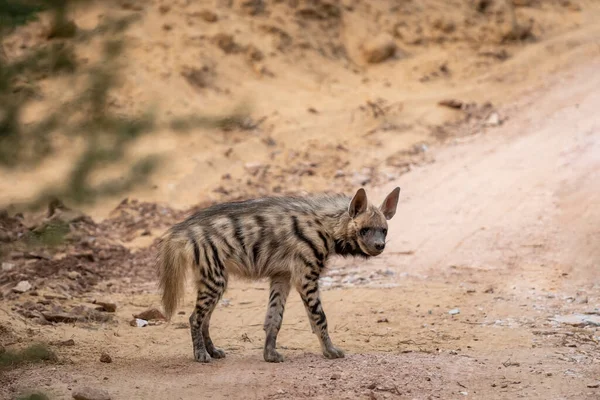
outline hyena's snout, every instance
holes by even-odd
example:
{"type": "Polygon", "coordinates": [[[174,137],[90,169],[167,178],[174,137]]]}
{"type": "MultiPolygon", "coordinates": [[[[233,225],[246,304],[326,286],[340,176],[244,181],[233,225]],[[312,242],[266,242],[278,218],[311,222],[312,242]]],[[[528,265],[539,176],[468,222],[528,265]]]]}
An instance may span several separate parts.
{"type": "Polygon", "coordinates": [[[368,233],[365,236],[364,244],[368,253],[372,256],[376,256],[380,254],[384,251],[386,243],[386,239],[385,230],[374,229],[370,229],[368,233]]]}

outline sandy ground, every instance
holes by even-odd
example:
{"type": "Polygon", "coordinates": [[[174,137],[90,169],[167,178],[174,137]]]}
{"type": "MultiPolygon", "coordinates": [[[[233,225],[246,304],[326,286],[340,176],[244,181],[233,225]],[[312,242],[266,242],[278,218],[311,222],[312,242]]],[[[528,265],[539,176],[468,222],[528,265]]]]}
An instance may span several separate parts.
{"type": "MultiPolygon", "coordinates": [[[[353,190],[368,176],[369,185],[377,185],[398,177],[412,159],[405,154],[415,145],[430,144],[457,133],[444,126],[469,114],[436,105],[440,100],[456,99],[479,106],[489,102],[498,109],[538,86],[557,71],[586,62],[600,53],[598,45],[600,6],[597,1],[520,1],[516,11],[519,24],[526,25],[533,19],[532,40],[503,42],[511,23],[503,1],[493,0],[484,12],[476,12],[475,1],[453,0],[400,1],[318,1],[252,2],[205,0],[192,2],[107,0],[73,14],[81,30],[92,30],[109,16],[139,15],[141,19],[127,31],[120,86],[110,96],[111,112],[136,112],[155,108],[159,122],[185,115],[223,115],[241,105],[249,107],[249,125],[257,127],[228,131],[196,129],[185,136],[166,129],[135,144],[130,157],[157,152],[165,160],[149,183],[138,188],[130,195],[141,200],[167,203],[170,207],[185,208],[202,202],[289,190],[353,190]],[[391,35],[397,48],[395,57],[378,64],[366,64],[361,49],[381,34],[391,35]],[[248,166],[270,166],[264,175],[253,176],[248,166]],[[217,20],[209,22],[202,17],[208,9],[217,20]],[[218,45],[223,37],[231,39],[230,46],[218,45]],[[254,3],[265,5],[263,10],[252,11],[254,3]]],[[[0,204],[19,203],[36,195],[45,186],[61,186],[77,147],[64,140],[52,158],[36,168],[1,171],[0,204]]],[[[40,94],[23,115],[29,121],[69,99],[85,80],[64,78],[39,81],[40,94]]],[[[22,28],[5,40],[6,54],[15,58],[35,45],[48,27],[47,18],[22,28]]],[[[76,47],[76,54],[84,66],[92,66],[99,59],[99,40],[76,47]]],[[[83,209],[96,219],[104,218],[122,199],[122,195],[83,209]]],[[[118,176],[127,170],[130,159],[98,175],[118,176]]]]}
{"type": "MultiPolygon", "coordinates": [[[[600,101],[600,64],[594,63],[571,71],[519,102],[509,121],[497,130],[433,150],[435,162],[418,168],[389,184],[403,187],[398,213],[391,223],[389,246],[381,257],[370,262],[335,262],[331,271],[352,271],[351,283],[322,293],[334,342],[347,351],[347,358],[331,361],[322,358],[297,295],[290,297],[279,342],[287,362],[277,365],[262,362],[262,322],[267,294],[265,284],[232,283],[227,293],[228,304],[220,305],[212,320],[213,339],[228,352],[227,358],[204,365],[193,362],[186,315],[178,315],[171,324],[139,328],[129,327],[131,314],[157,304],[157,296],[150,282],[143,294],[113,293],[118,305],[116,325],[29,327],[31,339],[57,340],[74,339],[76,346],[56,348],[62,363],[22,369],[11,373],[10,392],[37,387],[59,398],[69,398],[72,389],[84,384],[107,390],[114,399],[129,398],[282,398],[461,398],[596,399],[600,394],[596,385],[600,376],[599,328],[575,327],[551,321],[556,316],[595,311],[600,307],[599,265],[600,179],[600,128],[596,117],[600,101]],[[112,364],[99,363],[99,356],[104,350],[112,356],[112,364]],[[362,286],[358,277],[375,277],[362,286]],[[456,307],[461,313],[454,315],[447,313],[456,307]]],[[[389,187],[384,186],[370,194],[379,199],[389,187]]],[[[184,311],[191,312],[191,296],[187,296],[184,311]]],[[[16,319],[11,326],[23,329],[25,322],[16,319]]]]}
{"type": "MultiPolygon", "coordinates": [[[[15,306],[34,296],[10,294],[0,304],[0,326],[13,333],[0,337],[0,344],[14,349],[32,343],[74,339],[74,346],[52,346],[60,361],[0,371],[0,398],[11,399],[25,391],[38,389],[57,399],[68,399],[81,385],[104,389],[115,399],[249,398],[254,399],[322,398],[409,399],[600,399],[600,327],[583,324],[574,326],[553,321],[556,317],[583,314],[596,319],[600,308],[600,134],[598,115],[600,98],[598,2],[521,1],[517,11],[521,22],[533,17],[536,42],[500,43],[508,21],[497,1],[486,13],[473,12],[471,1],[426,0],[420,1],[342,2],[338,18],[309,19],[310,12],[296,13],[324,2],[241,2],[179,1],[165,9],[165,2],[116,1],[118,13],[141,12],[143,19],[131,29],[123,84],[112,98],[115,109],[139,110],[161,99],[161,118],[188,113],[219,112],[235,107],[241,99],[251,99],[253,121],[263,121],[257,129],[228,131],[200,130],[183,137],[168,130],[140,143],[132,156],[158,150],[168,158],[150,184],[127,195],[183,209],[207,201],[286,190],[355,190],[365,179],[368,195],[377,202],[396,184],[402,188],[398,213],[391,222],[388,247],[383,255],[369,262],[335,260],[323,282],[323,300],[333,342],[346,351],[346,358],[332,361],[323,359],[298,295],[290,295],[278,344],[287,361],[269,365],[262,360],[263,322],[268,294],[266,283],[231,282],[224,301],[214,314],[211,327],[214,341],[227,352],[227,357],[204,366],[193,361],[187,318],[192,309],[192,292],[172,323],[138,328],[129,326],[133,314],[159,305],[154,281],[116,279],[93,286],[63,302],[72,306],[93,297],[118,303],[113,322],[41,325],[19,315],[15,306]],[[357,48],[380,31],[391,32],[398,47],[397,57],[380,64],[365,65],[357,48]],[[453,98],[481,105],[488,101],[503,123],[499,126],[485,126],[489,113],[455,125],[466,113],[437,105],[438,101],[453,98]],[[215,35],[230,34],[243,51],[227,53],[213,43],[215,35]],[[184,75],[190,68],[208,71],[207,86],[194,86],[184,75]],[[207,8],[216,10],[218,22],[206,22],[199,12],[207,8]],[[244,8],[267,3],[267,11],[253,14],[244,8]],[[255,47],[265,56],[260,61],[246,55],[255,47]],[[112,363],[99,362],[102,351],[111,355],[112,363]],[[376,117],[372,103],[386,110],[376,117]],[[247,167],[260,165],[258,177],[247,167]],[[340,57],[340,45],[349,53],[340,57]]],[[[1,171],[0,205],[29,199],[47,183],[61,183],[75,149],[67,147],[37,170],[1,171]]],[[[25,114],[29,118],[51,106],[54,100],[70,94],[64,80],[39,82],[44,94],[25,114]]],[[[34,22],[5,40],[6,53],[13,57],[36,41],[45,25],[34,22]]],[[[78,26],[92,29],[106,10],[101,6],[76,12],[78,26]]],[[[127,248],[144,250],[161,231],[152,225],[150,234],[119,239],[127,248]]],[[[85,212],[102,221],[122,199],[117,198],[85,208],[85,212]]],[[[80,57],[94,60],[94,44],[77,50],[80,57]]],[[[54,276],[30,277],[39,286],[54,276]]]]}

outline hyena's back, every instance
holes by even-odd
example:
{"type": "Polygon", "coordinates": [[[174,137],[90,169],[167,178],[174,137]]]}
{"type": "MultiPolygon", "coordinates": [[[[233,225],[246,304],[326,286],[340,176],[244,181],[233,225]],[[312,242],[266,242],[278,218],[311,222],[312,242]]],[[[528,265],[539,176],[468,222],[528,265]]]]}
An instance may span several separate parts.
{"type": "Polygon", "coordinates": [[[193,269],[197,285],[203,283],[221,294],[226,286],[229,274],[251,279],[287,275],[292,279],[296,272],[294,268],[299,259],[308,262],[321,262],[336,244],[326,229],[320,229],[322,218],[335,218],[346,211],[350,199],[342,195],[322,195],[302,198],[276,197],[220,204],[204,209],[171,228],[166,234],[161,243],[158,256],[160,284],[163,295],[163,305],[168,318],[173,314],[184,292],[185,275],[189,267],[193,269]]]}

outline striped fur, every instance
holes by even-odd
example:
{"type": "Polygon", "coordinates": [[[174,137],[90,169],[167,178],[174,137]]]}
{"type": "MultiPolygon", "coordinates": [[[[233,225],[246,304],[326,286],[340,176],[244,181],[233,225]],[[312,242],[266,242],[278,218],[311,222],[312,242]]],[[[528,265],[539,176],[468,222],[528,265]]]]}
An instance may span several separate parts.
{"type": "Polygon", "coordinates": [[[276,339],[281,325],[286,300],[292,287],[299,292],[306,309],[313,332],[317,334],[324,354],[328,358],[342,358],[344,353],[332,344],[328,334],[326,317],[320,301],[318,281],[331,255],[370,257],[379,255],[384,249],[387,230],[387,221],[395,215],[400,189],[396,187],[378,208],[368,202],[365,191],[361,187],[352,198],[342,195],[315,195],[304,197],[271,197],[216,205],[200,211],[168,230],[161,241],[157,262],[162,301],[166,316],[170,319],[182,299],[187,270],[192,269],[197,290],[196,305],[190,319],[195,360],[202,362],[224,357],[224,352],[214,346],[209,334],[209,325],[211,314],[225,291],[230,275],[252,280],[270,278],[270,294],[264,327],[266,334],[263,359],[270,362],[280,362],[284,359],[276,350],[276,339]]]}

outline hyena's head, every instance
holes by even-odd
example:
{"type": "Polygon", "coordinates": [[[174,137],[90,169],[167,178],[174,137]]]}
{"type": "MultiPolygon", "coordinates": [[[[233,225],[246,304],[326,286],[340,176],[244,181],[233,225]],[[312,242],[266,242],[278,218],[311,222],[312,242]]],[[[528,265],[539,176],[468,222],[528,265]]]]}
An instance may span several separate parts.
{"type": "Polygon", "coordinates": [[[385,199],[380,206],[376,206],[368,202],[365,190],[361,188],[357,191],[350,203],[348,211],[351,219],[349,226],[348,233],[354,237],[358,245],[363,252],[371,256],[376,256],[382,253],[385,247],[387,231],[387,222],[395,215],[400,191],[400,187],[396,187],[385,199]]]}

